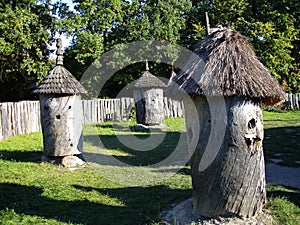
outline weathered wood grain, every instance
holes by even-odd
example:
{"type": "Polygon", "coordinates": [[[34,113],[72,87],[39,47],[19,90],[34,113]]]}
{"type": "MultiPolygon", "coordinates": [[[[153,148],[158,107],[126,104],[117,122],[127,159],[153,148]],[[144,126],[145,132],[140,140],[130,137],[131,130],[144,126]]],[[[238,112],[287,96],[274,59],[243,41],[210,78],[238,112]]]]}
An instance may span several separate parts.
{"type": "Polygon", "coordinates": [[[239,97],[227,99],[223,103],[219,98],[210,99],[209,103],[204,97],[199,97],[190,102],[185,102],[187,132],[189,151],[192,156],[191,163],[193,191],[193,200],[194,208],[198,214],[209,217],[221,215],[226,216],[232,215],[245,216],[253,216],[262,209],[266,199],[264,158],[262,149],[263,129],[262,113],[258,104],[239,97]]]}
{"type": "Polygon", "coordinates": [[[44,151],[44,155],[49,156],[63,156],[81,154],[82,150],[83,142],[82,130],[83,118],[82,105],[81,101],[80,96],[76,95],[58,97],[54,95],[44,95],[40,97],[41,111],[41,119],[43,135],[44,151]]]}
{"type": "Polygon", "coordinates": [[[159,125],[163,122],[164,116],[164,108],[163,93],[163,89],[158,88],[155,88],[151,89],[138,89],[133,92],[135,102],[136,106],[136,115],[137,123],[143,124],[146,125],[159,125]]]}

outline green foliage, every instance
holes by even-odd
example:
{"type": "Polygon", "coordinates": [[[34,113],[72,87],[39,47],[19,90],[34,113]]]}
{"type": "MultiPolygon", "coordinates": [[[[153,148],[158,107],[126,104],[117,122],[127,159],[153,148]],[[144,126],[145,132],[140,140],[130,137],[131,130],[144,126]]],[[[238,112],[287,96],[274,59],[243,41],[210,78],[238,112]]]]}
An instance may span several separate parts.
{"type": "MultiPolygon", "coordinates": [[[[123,62],[132,62],[131,56],[122,54],[123,51],[130,52],[125,44],[136,41],[149,40],[148,44],[142,46],[142,50],[132,52],[135,57],[139,57],[141,62],[145,60],[145,52],[150,51],[154,48],[157,49],[156,54],[157,58],[156,62],[160,62],[161,58],[169,58],[174,62],[178,54],[178,50],[170,46],[153,47],[151,41],[155,40],[172,43],[180,43],[180,33],[185,27],[185,19],[189,6],[189,1],[179,1],[175,0],[163,1],[127,1],[117,0],[109,2],[101,0],[96,1],[75,1],[77,13],[67,20],[73,26],[74,38],[73,44],[66,52],[67,57],[65,61],[66,64],[70,63],[76,67],[69,69],[78,79],[95,59],[99,58],[101,54],[112,49],[118,50],[109,59],[104,62],[100,63],[102,67],[121,68],[108,82],[106,86],[104,87],[100,96],[106,96],[113,97],[126,85],[141,75],[144,70],[145,66],[141,64],[135,64],[124,68],[123,62]],[[76,65],[81,64],[80,71],[76,65]],[[85,51],[87,47],[92,51],[85,51]],[[82,37],[87,35],[89,38],[82,37]]],[[[165,65],[159,64],[151,68],[151,72],[166,77],[170,76],[169,65],[165,65]]]]}
{"type": "Polygon", "coordinates": [[[46,75],[49,70],[49,65],[47,57],[49,53],[46,44],[52,41],[51,34],[54,30],[54,18],[51,14],[51,7],[49,1],[26,0],[28,1],[5,1],[0,3],[0,60],[1,67],[0,74],[0,88],[5,91],[1,91],[0,100],[10,99],[14,95],[16,99],[20,98],[24,98],[24,91],[28,85],[39,81],[46,75]]]}
{"type": "MultiPolygon", "coordinates": [[[[50,70],[49,53],[47,43],[52,44],[55,32],[67,34],[73,38],[72,45],[68,47],[65,53],[64,63],[69,71],[79,79],[91,64],[104,53],[114,49],[123,51],[127,43],[149,40],[150,42],[139,51],[132,53],[141,56],[141,61],[145,60],[143,53],[152,48],[151,41],[157,40],[166,43],[178,44],[192,49],[194,44],[204,37],[206,32],[205,12],[209,13],[211,28],[219,24],[232,27],[247,36],[252,44],[258,57],[285,89],[288,92],[298,92],[300,88],[300,55],[299,32],[300,2],[296,0],[284,0],[280,1],[266,0],[205,0],[201,1],[189,0],[180,1],[176,0],[115,0],[111,1],[103,0],[73,0],[75,10],[70,10],[66,3],[60,1],[40,0],[13,1],[5,0],[0,3],[0,60],[1,64],[0,75],[0,88],[5,91],[0,95],[0,100],[7,100],[28,98],[26,87],[30,84],[40,81],[50,70]],[[8,96],[6,92],[15,93],[8,96]]],[[[122,88],[142,74],[145,66],[140,63],[136,63],[125,68],[121,67],[119,63],[132,61],[128,55],[114,54],[112,58],[107,59],[105,66],[119,69],[108,82],[100,95],[107,97],[114,97],[122,88]]],[[[170,45],[166,45],[156,51],[157,56],[156,63],[152,63],[151,72],[155,75],[169,78],[171,71],[171,65],[162,64],[161,60],[166,57],[173,63],[178,56],[178,50],[170,45]]],[[[97,76],[94,81],[101,79],[97,76]]]]}
{"type": "MultiPolygon", "coordinates": [[[[243,34],[249,37],[258,57],[269,70],[272,75],[277,79],[287,92],[295,92],[299,91],[300,85],[299,54],[299,18],[299,9],[300,5],[299,1],[291,0],[278,1],[262,0],[218,0],[214,1],[200,1],[195,4],[193,14],[190,19],[194,27],[205,25],[204,12],[209,12],[211,27],[220,24],[230,26],[234,29],[238,30],[243,34]]],[[[197,37],[197,34],[193,33],[191,35],[197,37]]]]}

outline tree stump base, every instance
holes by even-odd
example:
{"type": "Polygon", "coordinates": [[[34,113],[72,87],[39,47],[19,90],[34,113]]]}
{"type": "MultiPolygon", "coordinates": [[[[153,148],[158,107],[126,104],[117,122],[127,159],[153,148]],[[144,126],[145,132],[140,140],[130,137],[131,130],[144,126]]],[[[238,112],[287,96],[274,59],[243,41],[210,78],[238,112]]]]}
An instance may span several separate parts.
{"type": "Polygon", "coordinates": [[[173,205],[172,208],[167,211],[164,211],[160,214],[163,221],[169,224],[183,225],[190,224],[213,225],[217,224],[222,225],[251,225],[255,224],[264,225],[273,225],[275,222],[272,216],[265,212],[259,212],[256,216],[249,218],[233,217],[235,216],[227,217],[223,217],[219,216],[214,218],[208,218],[196,215],[195,211],[193,209],[193,202],[192,197],[176,205],[173,205]]]}
{"type": "Polygon", "coordinates": [[[228,216],[252,217],[261,211],[266,200],[265,179],[265,169],[262,145],[263,133],[263,126],[262,113],[258,103],[239,97],[235,97],[226,99],[218,98],[211,98],[209,104],[205,97],[200,97],[193,100],[197,113],[193,112],[191,105],[185,104],[187,114],[186,117],[187,135],[189,147],[189,152],[194,151],[191,160],[192,179],[193,189],[193,202],[194,208],[197,214],[205,217],[228,216]]]}
{"type": "Polygon", "coordinates": [[[70,169],[70,170],[74,170],[80,168],[82,168],[86,166],[86,162],[82,155],[72,155],[60,157],[47,156],[43,155],[41,158],[42,163],[43,162],[47,162],[52,163],[56,165],[60,165],[70,169]]]}

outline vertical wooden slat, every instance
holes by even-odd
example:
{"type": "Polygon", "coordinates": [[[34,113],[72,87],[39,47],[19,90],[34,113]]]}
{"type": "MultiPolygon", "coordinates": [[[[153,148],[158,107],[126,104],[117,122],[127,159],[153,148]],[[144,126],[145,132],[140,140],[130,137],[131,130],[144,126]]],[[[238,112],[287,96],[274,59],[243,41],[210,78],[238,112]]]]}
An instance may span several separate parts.
{"type": "Polygon", "coordinates": [[[107,100],[106,98],[105,101],[105,120],[110,120],[110,116],[109,107],[110,106],[108,101],[107,100]]]}
{"type": "Polygon", "coordinates": [[[285,95],[285,109],[289,109],[289,95],[287,92],[285,95]]]}
{"type": "Polygon", "coordinates": [[[293,110],[294,109],[293,104],[293,95],[291,92],[289,95],[290,109],[293,110]]]}
{"type": "Polygon", "coordinates": [[[109,114],[108,112],[109,117],[109,120],[112,120],[112,102],[108,99],[107,98],[108,106],[108,110],[109,114]]]}
{"type": "Polygon", "coordinates": [[[91,108],[92,107],[91,100],[88,100],[87,103],[88,103],[87,106],[87,119],[88,123],[86,124],[92,124],[91,108]]]}
{"type": "Polygon", "coordinates": [[[88,108],[89,104],[88,106],[88,100],[85,100],[84,103],[84,119],[85,123],[84,121],[85,124],[89,124],[88,112],[89,112],[88,108]]]}
{"type": "Polygon", "coordinates": [[[127,120],[129,118],[129,114],[130,108],[129,98],[122,98],[122,107],[121,111],[122,110],[121,114],[122,118],[122,120],[127,120]]]}
{"type": "Polygon", "coordinates": [[[38,124],[36,112],[35,101],[31,102],[31,107],[32,107],[31,109],[33,113],[33,123],[32,132],[36,132],[37,130],[37,124],[38,124]]]}
{"type": "Polygon", "coordinates": [[[100,122],[103,122],[104,121],[103,114],[104,114],[103,111],[103,101],[101,98],[99,104],[100,102],[100,122]]]}
{"type": "Polygon", "coordinates": [[[95,105],[95,101],[94,100],[90,100],[91,114],[91,124],[95,124],[96,122],[95,116],[96,114],[95,105]]]}
{"type": "Polygon", "coordinates": [[[2,125],[3,139],[5,139],[9,138],[10,133],[9,122],[7,109],[8,107],[8,103],[3,103],[2,106],[2,125]]]}
{"type": "Polygon", "coordinates": [[[16,102],[15,104],[14,102],[14,109],[15,113],[14,111],[15,119],[14,117],[15,121],[15,125],[16,133],[18,135],[23,134],[22,132],[21,125],[21,104],[20,102],[16,102]]]}
{"type": "Polygon", "coordinates": [[[184,113],[183,102],[180,101],[181,115],[182,118],[184,115],[184,113]]]}
{"type": "Polygon", "coordinates": [[[28,106],[27,102],[25,102],[23,110],[24,120],[24,134],[30,133],[29,132],[29,125],[28,110],[28,106]]]}
{"type": "Polygon", "coordinates": [[[122,121],[124,119],[123,114],[124,100],[124,98],[120,98],[120,120],[122,121]]]}
{"type": "Polygon", "coordinates": [[[112,117],[114,121],[118,121],[118,111],[117,106],[118,108],[117,104],[118,106],[117,99],[112,99],[112,104],[113,102],[112,109],[113,107],[112,117]]]}
{"type": "Polygon", "coordinates": [[[81,104],[82,102],[83,116],[83,124],[86,124],[86,121],[85,110],[86,112],[85,107],[85,101],[87,100],[82,100],[81,104]]]}
{"type": "Polygon", "coordinates": [[[15,122],[14,107],[14,103],[12,102],[10,103],[9,104],[9,111],[10,117],[9,115],[10,123],[10,130],[11,128],[10,137],[17,135],[16,134],[15,126],[15,122]]]}
{"type": "Polygon", "coordinates": [[[23,101],[19,103],[20,111],[20,131],[21,129],[20,133],[23,134],[27,133],[26,132],[25,125],[25,120],[26,120],[24,111],[25,107],[25,106],[27,103],[28,102],[23,101]]]}
{"type": "Polygon", "coordinates": [[[164,110],[164,114],[165,118],[169,117],[167,115],[167,109],[165,101],[166,103],[166,97],[163,98],[164,110]]]}
{"type": "Polygon", "coordinates": [[[121,111],[121,100],[119,99],[118,98],[116,104],[117,116],[116,120],[118,121],[121,121],[122,120],[121,111]]]}
{"type": "Polygon", "coordinates": [[[97,115],[96,118],[98,124],[100,121],[100,104],[99,99],[96,99],[96,111],[97,115]]]}
{"type": "Polygon", "coordinates": [[[29,101],[27,102],[28,108],[27,107],[28,111],[28,120],[30,121],[29,124],[29,129],[27,133],[30,133],[34,131],[34,124],[35,122],[33,114],[33,108],[32,104],[33,105],[31,101],[29,101]]]}
{"type": "Polygon", "coordinates": [[[9,103],[8,104],[8,118],[7,118],[9,121],[9,126],[10,132],[8,133],[10,133],[9,137],[15,136],[16,134],[14,124],[14,104],[15,103],[11,102],[9,103]]]}
{"type": "Polygon", "coordinates": [[[101,123],[102,121],[102,104],[101,106],[102,102],[101,104],[101,99],[98,99],[98,112],[99,120],[98,118],[99,121],[97,122],[101,123]]]}
{"type": "Polygon", "coordinates": [[[298,95],[296,94],[292,95],[294,96],[294,108],[298,110],[299,108],[299,104],[298,95]]]}
{"type": "Polygon", "coordinates": [[[41,126],[41,113],[40,102],[38,101],[37,100],[38,104],[37,102],[38,107],[37,105],[38,109],[38,115],[39,127],[39,131],[43,130],[42,129],[41,126]]]}
{"type": "Polygon", "coordinates": [[[117,119],[117,99],[112,99],[112,118],[115,122],[117,119]]]}
{"type": "Polygon", "coordinates": [[[32,106],[32,102],[27,102],[27,104],[28,108],[27,106],[28,114],[28,121],[29,119],[28,129],[27,133],[29,133],[33,132],[34,122],[34,117],[32,115],[32,109],[33,111],[32,106]]]}
{"type": "Polygon", "coordinates": [[[40,123],[40,108],[39,101],[35,101],[35,108],[36,114],[35,112],[37,124],[35,125],[37,125],[36,130],[36,131],[40,131],[41,130],[40,123]]]}
{"type": "Polygon", "coordinates": [[[173,104],[172,99],[169,99],[168,103],[169,109],[169,115],[172,119],[173,117],[173,106],[172,102],[173,104]]]}
{"type": "Polygon", "coordinates": [[[90,103],[90,124],[93,124],[93,113],[94,115],[93,107],[94,103],[93,105],[93,100],[90,100],[89,105],[90,103]]]}
{"type": "Polygon", "coordinates": [[[171,105],[172,107],[171,101],[172,101],[169,97],[168,99],[168,117],[171,118],[172,116],[172,110],[171,105]]]}
{"type": "Polygon", "coordinates": [[[84,108],[83,106],[84,112],[84,124],[90,124],[89,115],[89,100],[84,100],[83,104],[84,102],[84,108]]]}
{"type": "Polygon", "coordinates": [[[39,131],[40,130],[39,127],[39,121],[40,123],[39,117],[39,113],[40,115],[39,110],[39,106],[37,101],[35,101],[34,104],[35,115],[36,125],[35,123],[36,128],[35,132],[39,131]]]}

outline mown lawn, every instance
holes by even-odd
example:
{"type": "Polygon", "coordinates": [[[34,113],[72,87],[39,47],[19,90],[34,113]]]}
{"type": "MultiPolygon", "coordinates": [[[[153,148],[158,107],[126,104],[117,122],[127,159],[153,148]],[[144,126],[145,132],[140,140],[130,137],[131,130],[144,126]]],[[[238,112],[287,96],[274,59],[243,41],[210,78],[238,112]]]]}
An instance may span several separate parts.
{"type": "Polygon", "coordinates": [[[300,167],[300,111],[284,111],[282,112],[263,112],[265,132],[264,143],[264,147],[267,161],[271,161],[273,158],[280,165],[295,167],[300,167]]]}
{"type": "MultiPolygon", "coordinates": [[[[163,141],[150,151],[136,151],[131,148],[131,143],[123,143],[117,136],[133,138],[132,140],[141,140],[144,149],[153,148],[154,141],[142,142],[150,137],[150,132],[140,133],[132,132],[125,123],[114,124],[110,122],[95,126],[86,126],[84,130],[85,138],[85,156],[90,164],[85,168],[73,171],[52,164],[40,162],[43,147],[41,133],[34,133],[27,135],[14,137],[0,142],[0,224],[117,224],[158,224],[161,220],[159,216],[160,212],[173,204],[191,197],[191,179],[189,167],[183,165],[185,161],[172,164],[167,161],[172,152],[179,150],[176,156],[184,158],[186,146],[183,119],[167,119],[165,132],[158,130],[152,131],[154,140],[163,136],[163,141]],[[127,167],[122,167],[123,163],[127,167]],[[159,164],[162,161],[166,163],[159,164]]],[[[283,164],[292,162],[295,167],[299,158],[299,151],[294,149],[292,145],[286,145],[283,141],[273,142],[278,140],[280,132],[276,130],[276,138],[272,137],[274,131],[272,129],[292,129],[297,134],[299,126],[300,114],[296,112],[277,114],[264,112],[267,138],[265,142],[266,157],[274,158],[279,151],[285,157],[283,164]],[[289,152],[281,152],[287,147],[289,152]]],[[[299,190],[278,186],[268,186],[268,208],[280,224],[295,224],[299,221],[300,205],[299,190]]],[[[292,135],[287,135],[290,139],[292,135]]]]}

